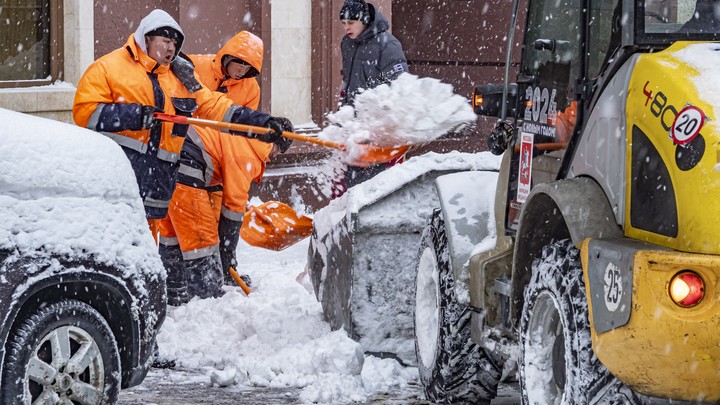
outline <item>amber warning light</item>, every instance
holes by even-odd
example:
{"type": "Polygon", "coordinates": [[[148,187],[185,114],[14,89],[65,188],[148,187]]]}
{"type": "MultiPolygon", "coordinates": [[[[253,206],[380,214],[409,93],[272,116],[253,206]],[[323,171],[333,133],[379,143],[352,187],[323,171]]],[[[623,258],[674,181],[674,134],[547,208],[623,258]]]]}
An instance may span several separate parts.
{"type": "Polygon", "coordinates": [[[677,274],[670,280],[669,291],[671,299],[677,304],[683,307],[691,307],[699,303],[702,299],[704,295],[704,284],[702,279],[695,272],[689,271],[684,271],[677,274]]]}
{"type": "Polygon", "coordinates": [[[478,107],[483,105],[483,100],[484,102],[483,95],[481,94],[474,94],[473,99],[473,107],[478,107]]]}

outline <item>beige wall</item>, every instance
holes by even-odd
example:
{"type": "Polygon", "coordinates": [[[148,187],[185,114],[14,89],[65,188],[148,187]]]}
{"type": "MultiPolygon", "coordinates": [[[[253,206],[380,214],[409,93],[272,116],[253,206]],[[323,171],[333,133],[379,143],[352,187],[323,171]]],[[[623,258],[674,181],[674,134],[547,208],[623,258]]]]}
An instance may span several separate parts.
{"type": "Polygon", "coordinates": [[[64,0],[63,4],[64,22],[64,82],[57,85],[29,88],[0,89],[0,104],[3,108],[67,122],[72,122],[71,111],[77,82],[88,65],[93,61],[94,44],[93,23],[93,8],[87,6],[87,0],[64,0]]]}
{"type": "Polygon", "coordinates": [[[310,7],[318,7],[317,0],[311,6],[311,0],[272,0],[271,23],[272,56],[270,62],[272,66],[272,97],[271,114],[288,117],[295,125],[311,122],[311,12],[310,7]]]}

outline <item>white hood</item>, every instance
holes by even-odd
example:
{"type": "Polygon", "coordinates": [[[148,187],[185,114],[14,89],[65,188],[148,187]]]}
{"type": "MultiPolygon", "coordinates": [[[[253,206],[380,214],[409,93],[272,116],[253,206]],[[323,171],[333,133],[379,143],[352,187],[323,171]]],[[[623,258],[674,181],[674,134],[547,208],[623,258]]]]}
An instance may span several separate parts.
{"type": "MultiPolygon", "coordinates": [[[[178,23],[166,12],[159,9],[155,9],[142,19],[134,34],[134,38],[137,45],[143,52],[147,54],[147,49],[145,41],[145,34],[160,27],[170,27],[177,30],[184,37],[184,33],[178,23]]],[[[184,41],[181,39],[177,45],[176,54],[178,54],[184,41]]]]}

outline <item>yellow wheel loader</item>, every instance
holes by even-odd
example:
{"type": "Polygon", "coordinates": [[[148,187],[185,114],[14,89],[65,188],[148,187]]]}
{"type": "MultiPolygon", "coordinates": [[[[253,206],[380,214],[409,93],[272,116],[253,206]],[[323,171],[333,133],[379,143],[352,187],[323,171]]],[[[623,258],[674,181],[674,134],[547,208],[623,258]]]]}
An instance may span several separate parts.
{"type": "MultiPolygon", "coordinates": [[[[469,182],[436,180],[440,205],[423,235],[417,266],[415,325],[417,362],[428,399],[443,403],[490,403],[500,380],[509,374],[518,376],[523,404],[633,404],[662,402],[720,403],[720,0],[528,0],[524,11],[515,0],[508,39],[505,83],[477,85],[472,101],[477,114],[500,118],[488,140],[490,150],[503,156],[495,194],[483,196],[494,201],[495,224],[476,220],[484,213],[458,203],[469,182]],[[515,21],[526,21],[516,80],[510,78],[515,21]],[[476,245],[469,259],[456,254],[467,243],[476,245]]],[[[451,176],[475,176],[470,171],[451,176]]]]}

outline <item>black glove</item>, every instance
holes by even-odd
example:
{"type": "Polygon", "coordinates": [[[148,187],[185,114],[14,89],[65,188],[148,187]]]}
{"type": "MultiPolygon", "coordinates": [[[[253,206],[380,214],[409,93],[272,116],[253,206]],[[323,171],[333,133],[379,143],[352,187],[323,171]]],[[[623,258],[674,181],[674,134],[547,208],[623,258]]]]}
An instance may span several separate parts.
{"type": "MultiPolygon", "coordinates": [[[[278,146],[280,153],[285,153],[289,149],[294,140],[282,137],[274,143],[278,146]]],[[[285,132],[294,132],[294,127],[292,123],[289,119],[282,117],[274,117],[272,118],[279,122],[285,132]]]]}
{"type": "Polygon", "coordinates": [[[224,274],[228,272],[230,267],[237,267],[236,254],[236,249],[239,239],[240,229],[242,225],[242,221],[233,221],[221,215],[218,227],[218,232],[220,241],[219,246],[221,260],[223,272],[224,274]]]}
{"type": "Polygon", "coordinates": [[[249,138],[257,139],[263,142],[270,143],[274,143],[282,138],[283,127],[280,121],[273,117],[270,117],[264,125],[272,130],[266,133],[262,134],[253,133],[248,135],[249,138]]]}
{"type": "Polygon", "coordinates": [[[193,93],[201,89],[203,87],[194,76],[194,65],[188,60],[184,54],[180,53],[172,62],[170,66],[171,70],[189,92],[193,93]]]}
{"type": "Polygon", "coordinates": [[[154,106],[144,105],[143,104],[142,109],[141,124],[143,129],[152,129],[157,126],[161,125],[161,121],[155,119],[152,113],[158,112],[162,112],[162,110],[154,106]]]}

